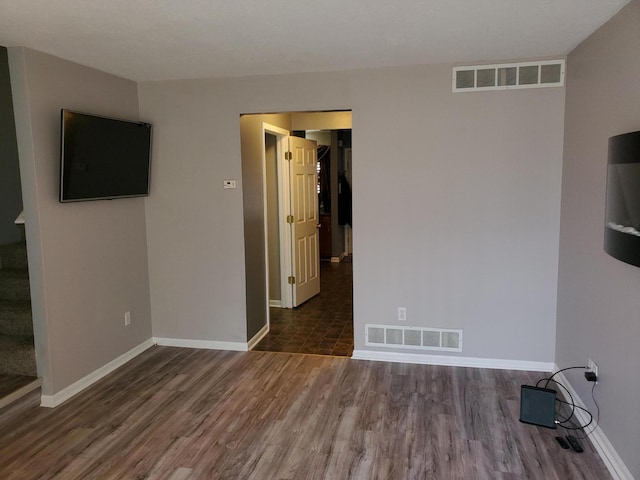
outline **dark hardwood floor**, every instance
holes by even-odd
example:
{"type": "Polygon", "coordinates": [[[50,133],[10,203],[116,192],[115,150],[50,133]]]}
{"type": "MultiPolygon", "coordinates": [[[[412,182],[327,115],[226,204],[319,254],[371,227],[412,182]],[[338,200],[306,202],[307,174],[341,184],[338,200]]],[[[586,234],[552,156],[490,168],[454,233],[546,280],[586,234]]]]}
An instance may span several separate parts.
{"type": "Polygon", "coordinates": [[[561,450],[554,438],[557,432],[519,423],[519,385],[535,383],[540,374],[522,372],[360,361],[343,358],[261,352],[234,352],[154,347],[56,409],[39,408],[36,392],[0,411],[0,479],[263,479],[390,479],[488,479],[601,480],[611,478],[590,444],[585,441],[585,454],[561,450]]]}
{"type": "Polygon", "coordinates": [[[353,278],[351,257],[347,257],[340,263],[321,262],[321,293],[295,309],[270,308],[270,331],[254,348],[254,350],[265,351],[313,354],[351,357],[353,350],[353,315],[352,290],[353,278]]]}

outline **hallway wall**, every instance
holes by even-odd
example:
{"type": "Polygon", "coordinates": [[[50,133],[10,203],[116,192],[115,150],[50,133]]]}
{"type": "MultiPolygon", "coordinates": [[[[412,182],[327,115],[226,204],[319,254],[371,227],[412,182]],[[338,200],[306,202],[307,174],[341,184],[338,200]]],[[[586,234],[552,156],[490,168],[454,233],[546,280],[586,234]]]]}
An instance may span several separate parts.
{"type": "Polygon", "coordinates": [[[30,49],[10,48],[9,53],[25,214],[35,342],[39,376],[43,377],[42,395],[52,396],[151,338],[151,325],[144,198],[130,198],[59,204],[60,114],[62,108],[120,118],[138,120],[137,85],[133,82],[30,49]],[[125,327],[123,314],[131,311],[131,326],[125,327]]]}
{"type": "Polygon", "coordinates": [[[233,191],[222,190],[222,179],[239,178],[244,171],[238,117],[242,113],[352,109],[353,113],[353,214],[358,223],[354,231],[354,312],[356,349],[366,350],[364,332],[366,323],[395,324],[398,305],[407,307],[408,325],[464,329],[464,357],[543,362],[554,361],[561,168],[564,108],[564,87],[465,93],[451,93],[451,64],[360,71],[139,83],[141,113],[156,125],[152,182],[158,193],[147,200],[147,216],[154,327],[156,336],[246,342],[254,329],[247,330],[247,284],[264,267],[254,261],[256,270],[245,276],[245,255],[264,258],[264,245],[249,249],[245,245],[262,237],[262,210],[256,209],[249,221],[243,222],[243,208],[255,208],[251,198],[260,198],[262,187],[250,179],[233,191]]]}
{"type": "MultiPolygon", "coordinates": [[[[608,142],[610,136],[640,130],[640,61],[640,1],[635,0],[569,54],[567,67],[568,71],[560,248],[556,362],[560,366],[586,365],[591,358],[599,365],[600,378],[596,391],[601,414],[600,427],[635,477],[640,479],[640,458],[637,453],[640,442],[640,412],[636,400],[640,395],[640,378],[637,371],[640,360],[638,341],[640,337],[640,268],[622,262],[606,254],[603,249],[605,216],[608,142]]],[[[592,385],[585,381],[580,370],[566,373],[574,388],[592,412],[597,409],[590,395],[592,385]]]]}

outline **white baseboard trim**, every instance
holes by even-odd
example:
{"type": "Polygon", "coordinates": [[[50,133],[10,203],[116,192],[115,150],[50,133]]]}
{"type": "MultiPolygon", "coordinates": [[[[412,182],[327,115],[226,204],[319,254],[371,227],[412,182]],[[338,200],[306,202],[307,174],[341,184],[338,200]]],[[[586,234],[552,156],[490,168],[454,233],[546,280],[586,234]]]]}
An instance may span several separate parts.
{"type": "Polygon", "coordinates": [[[157,337],[153,337],[153,342],[158,345],[163,346],[202,349],[218,350],[241,351],[248,351],[248,343],[238,342],[214,341],[203,340],[181,339],[157,337]]]}
{"type": "Polygon", "coordinates": [[[266,324],[250,339],[247,345],[247,349],[250,350],[263,338],[268,334],[269,330],[269,324],[266,324]]]}
{"type": "Polygon", "coordinates": [[[347,255],[345,254],[347,253],[343,252],[338,256],[336,257],[332,256],[330,260],[331,263],[340,263],[344,257],[347,255]]]}
{"type": "Polygon", "coordinates": [[[354,350],[351,359],[362,360],[383,361],[401,363],[421,364],[481,368],[551,372],[555,365],[553,362],[544,362],[482,358],[440,355],[418,354],[374,351],[366,350],[354,350]]]}
{"type": "Polygon", "coordinates": [[[272,307],[277,308],[281,308],[282,306],[282,301],[280,300],[269,300],[269,306],[272,307]]]}
{"type": "Polygon", "coordinates": [[[41,395],[41,406],[51,408],[57,407],[66,401],[87,388],[104,377],[154,345],[153,339],[148,339],[137,346],[89,374],[53,395],[41,395]]]}
{"type": "MultiPolygon", "coordinates": [[[[598,425],[593,433],[588,437],[605,464],[605,465],[615,480],[634,480],[633,476],[620,457],[604,433],[598,425]]],[[[559,382],[568,389],[577,405],[583,408],[586,408],[584,403],[563,373],[558,373],[556,376],[559,382]]],[[[589,417],[583,411],[576,409],[575,415],[577,416],[581,424],[585,424],[589,421],[589,417]]],[[[553,371],[555,372],[560,369],[556,366],[553,371]]]]}

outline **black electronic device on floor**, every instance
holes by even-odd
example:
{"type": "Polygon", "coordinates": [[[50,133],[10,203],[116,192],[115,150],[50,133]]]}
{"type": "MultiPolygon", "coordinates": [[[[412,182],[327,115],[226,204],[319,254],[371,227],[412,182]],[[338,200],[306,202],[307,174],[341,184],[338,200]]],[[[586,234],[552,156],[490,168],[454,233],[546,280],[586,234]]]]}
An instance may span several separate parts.
{"type": "Polygon", "coordinates": [[[521,385],[521,391],[520,414],[520,421],[524,423],[555,429],[557,426],[555,416],[555,409],[557,393],[555,390],[527,385],[521,385]]]}
{"type": "Polygon", "coordinates": [[[569,444],[573,450],[577,453],[582,453],[584,450],[581,444],[577,438],[571,435],[567,435],[566,439],[569,444]]]}

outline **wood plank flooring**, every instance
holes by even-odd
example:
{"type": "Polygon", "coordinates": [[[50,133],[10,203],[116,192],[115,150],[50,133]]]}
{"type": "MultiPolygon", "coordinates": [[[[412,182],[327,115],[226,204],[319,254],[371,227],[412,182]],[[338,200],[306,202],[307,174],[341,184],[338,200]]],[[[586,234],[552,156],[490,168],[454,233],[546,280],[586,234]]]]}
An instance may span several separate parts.
{"type": "Polygon", "coordinates": [[[275,479],[488,479],[601,480],[611,478],[588,441],[583,454],[561,450],[554,438],[557,432],[519,423],[519,385],[535,383],[540,375],[535,373],[360,361],[342,358],[263,352],[233,352],[153,347],[97,384],[55,409],[40,408],[36,392],[0,411],[0,478],[5,479],[275,479]]]}

